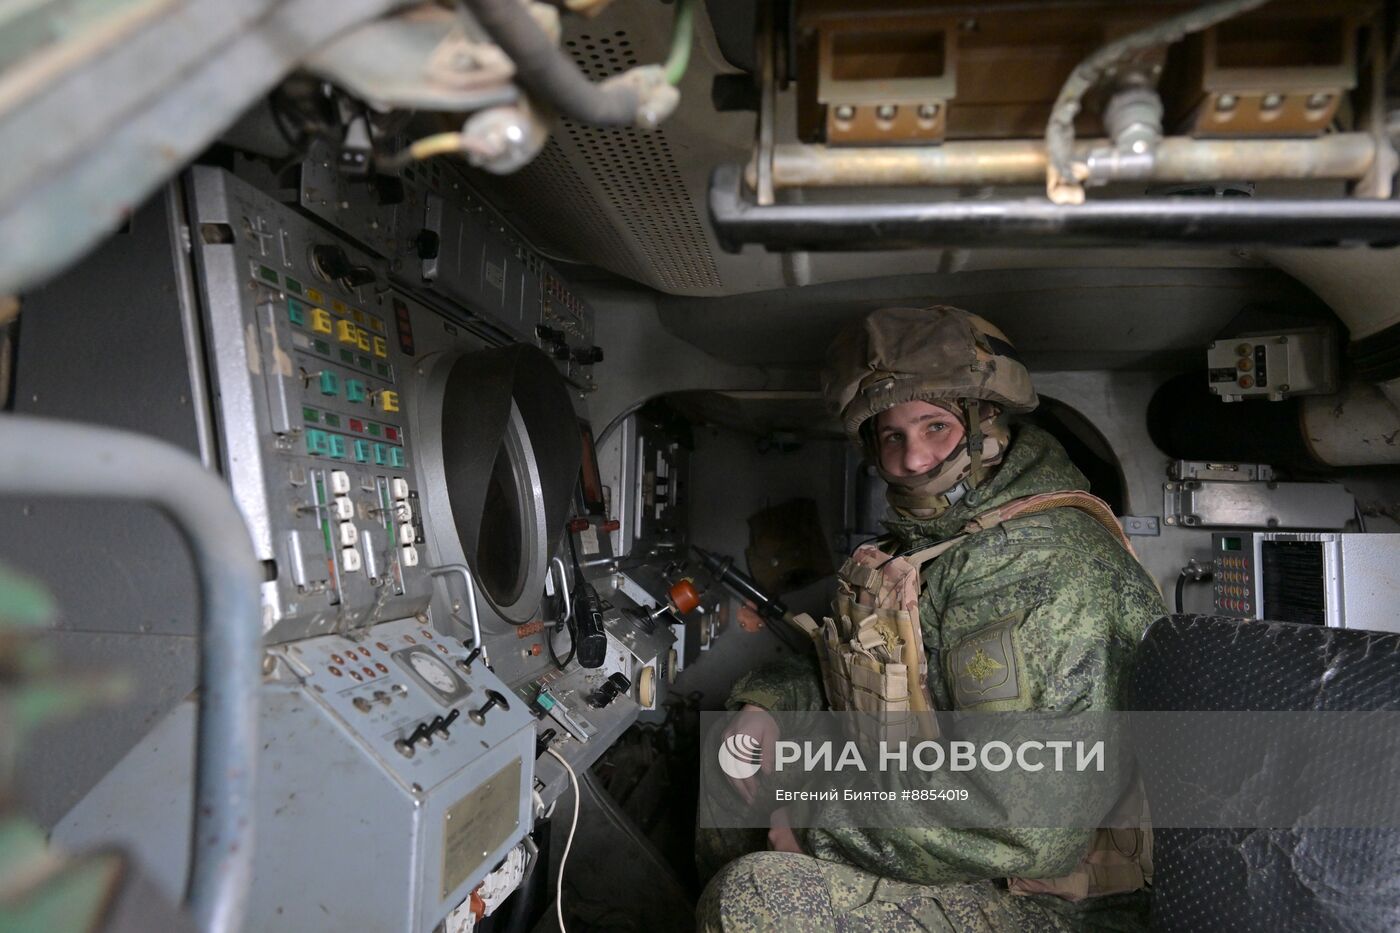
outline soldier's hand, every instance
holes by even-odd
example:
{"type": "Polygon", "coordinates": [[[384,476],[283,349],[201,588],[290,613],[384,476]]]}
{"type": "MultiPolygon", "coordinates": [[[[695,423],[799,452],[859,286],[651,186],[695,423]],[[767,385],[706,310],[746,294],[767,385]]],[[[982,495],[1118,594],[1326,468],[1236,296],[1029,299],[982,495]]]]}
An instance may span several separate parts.
{"type": "Polygon", "coordinates": [[[781,807],[770,813],[770,830],[768,834],[768,843],[770,851],[788,852],[802,854],[804,853],[791,827],[786,807],[781,807]]]}
{"type": "MultiPolygon", "coordinates": [[[[780,734],[776,720],[765,708],[747,703],[731,720],[722,736],[725,742],[732,736],[742,733],[757,740],[760,750],[760,772],[765,775],[774,771],[775,751],[774,746],[780,734]]],[[[758,791],[758,775],[741,780],[726,775],[734,788],[747,803],[752,803],[758,791]]]]}

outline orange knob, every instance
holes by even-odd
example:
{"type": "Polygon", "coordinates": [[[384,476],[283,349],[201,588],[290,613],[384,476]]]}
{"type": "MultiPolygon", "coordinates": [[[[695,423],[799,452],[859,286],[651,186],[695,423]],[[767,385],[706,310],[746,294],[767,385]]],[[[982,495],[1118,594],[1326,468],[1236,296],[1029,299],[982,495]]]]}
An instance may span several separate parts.
{"type": "Polygon", "coordinates": [[[682,614],[688,613],[700,605],[700,596],[690,579],[682,579],[669,588],[669,597],[676,610],[682,614]]]}

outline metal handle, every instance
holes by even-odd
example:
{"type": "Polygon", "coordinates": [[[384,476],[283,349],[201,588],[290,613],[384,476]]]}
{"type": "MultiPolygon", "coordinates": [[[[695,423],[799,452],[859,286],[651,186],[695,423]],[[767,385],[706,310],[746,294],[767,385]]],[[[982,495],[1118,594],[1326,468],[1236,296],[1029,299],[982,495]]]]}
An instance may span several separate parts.
{"type": "Polygon", "coordinates": [[[200,659],[201,689],[198,718],[193,847],[186,900],[199,928],[205,931],[241,930],[252,873],[258,745],[258,698],[261,685],[261,571],[247,527],[227,485],[189,454],[169,444],[130,432],[24,416],[0,415],[0,493],[120,499],[151,503],[175,522],[192,553],[201,591],[200,659]]]}
{"type": "Polygon", "coordinates": [[[557,567],[559,571],[559,580],[558,585],[565,604],[565,619],[572,617],[573,611],[569,594],[567,569],[561,558],[556,555],[551,560],[550,573],[557,567]]]}
{"type": "Polygon", "coordinates": [[[472,647],[477,648],[482,647],[482,639],[477,604],[475,583],[470,568],[464,564],[448,564],[429,568],[429,573],[434,576],[444,576],[450,574],[459,574],[463,580],[466,590],[473,638],[472,647]]]}

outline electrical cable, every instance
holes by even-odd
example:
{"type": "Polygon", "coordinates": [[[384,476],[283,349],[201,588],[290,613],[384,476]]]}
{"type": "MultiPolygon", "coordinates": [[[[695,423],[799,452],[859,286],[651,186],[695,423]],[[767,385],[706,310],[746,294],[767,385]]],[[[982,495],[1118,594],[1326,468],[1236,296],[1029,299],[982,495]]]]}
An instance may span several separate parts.
{"type": "Polygon", "coordinates": [[[669,54],[664,66],[666,81],[674,86],[678,85],[687,70],[693,45],[694,27],[694,0],[678,0],[671,46],[669,54]]]}
{"type": "Polygon", "coordinates": [[[556,912],[561,933],[566,933],[562,910],[562,897],[564,873],[576,831],[581,801],[578,776],[562,755],[552,748],[547,748],[546,752],[558,760],[569,776],[574,793],[575,806],[565,847],[559,864],[557,880],[556,912]]]}
{"type": "Polygon", "coordinates": [[[1184,611],[1183,606],[1184,586],[1189,575],[1184,570],[1180,572],[1175,585],[1175,609],[1177,614],[1183,614],[1184,611]]]}
{"type": "Polygon", "coordinates": [[[641,101],[638,86],[626,82],[606,87],[591,83],[573,62],[538,25],[518,0],[459,0],[460,5],[467,10],[515,65],[515,82],[533,98],[554,108],[563,116],[576,122],[607,127],[632,127],[636,122],[641,101]]]}
{"type": "Polygon", "coordinates": [[[1064,83],[1053,105],[1045,133],[1047,164],[1047,193],[1052,201],[1063,203],[1077,191],[1077,203],[1083,201],[1083,189],[1074,172],[1074,121],[1081,108],[1083,99],[1111,70],[1134,55],[1150,49],[1175,43],[1185,36],[1200,31],[1264,5],[1269,0],[1224,0],[1198,7],[1109,42],[1076,65],[1064,83]]]}

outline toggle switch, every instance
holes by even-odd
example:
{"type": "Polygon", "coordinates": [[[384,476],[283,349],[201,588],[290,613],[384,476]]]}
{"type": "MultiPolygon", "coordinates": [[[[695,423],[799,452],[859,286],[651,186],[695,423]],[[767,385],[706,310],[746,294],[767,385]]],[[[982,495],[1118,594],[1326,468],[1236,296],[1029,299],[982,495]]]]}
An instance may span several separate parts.
{"type": "Polygon", "coordinates": [[[338,534],[341,545],[348,548],[356,544],[358,540],[358,529],[353,522],[341,522],[338,526],[338,534]]]}
{"type": "Polygon", "coordinates": [[[485,718],[490,710],[498,706],[504,710],[509,710],[509,704],[505,697],[497,691],[489,689],[486,692],[488,700],[482,707],[468,713],[468,717],[475,724],[482,727],[485,723],[485,718]]]}
{"type": "Polygon", "coordinates": [[[362,558],[360,553],[354,546],[346,547],[342,550],[342,570],[347,573],[354,573],[359,572],[362,568],[362,558]]]}
{"type": "Polygon", "coordinates": [[[393,477],[390,482],[391,491],[392,495],[395,500],[407,500],[409,493],[409,486],[405,479],[398,477],[393,477]]]}
{"type": "Polygon", "coordinates": [[[407,542],[412,542],[415,538],[415,531],[412,523],[402,523],[398,529],[398,534],[400,541],[407,542]]]}
{"type": "Polygon", "coordinates": [[[353,518],[355,512],[353,503],[347,496],[338,496],[332,500],[331,508],[332,514],[339,520],[349,520],[353,518]]]}
{"type": "Polygon", "coordinates": [[[413,518],[413,512],[411,504],[405,501],[396,502],[394,514],[396,519],[401,522],[412,522],[413,518]]]}
{"type": "Polygon", "coordinates": [[[346,471],[340,470],[333,470],[330,475],[330,482],[332,492],[337,495],[343,495],[349,493],[351,488],[351,483],[349,475],[346,471]]]}
{"type": "Polygon", "coordinates": [[[416,548],[411,544],[407,544],[402,547],[401,552],[401,562],[404,567],[414,567],[418,565],[419,561],[419,556],[416,548]]]}

